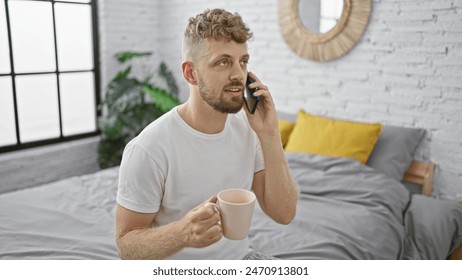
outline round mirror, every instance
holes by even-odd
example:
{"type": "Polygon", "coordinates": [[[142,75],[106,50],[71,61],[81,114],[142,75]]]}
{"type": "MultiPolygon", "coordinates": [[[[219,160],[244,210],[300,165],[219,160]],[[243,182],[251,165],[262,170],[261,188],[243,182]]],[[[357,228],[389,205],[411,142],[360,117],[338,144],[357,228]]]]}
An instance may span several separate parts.
{"type": "Polygon", "coordinates": [[[368,21],[371,9],[371,0],[279,0],[279,24],[283,38],[293,51],[299,55],[306,58],[317,61],[327,61],[335,59],[347,53],[354,45],[363,33],[368,21]]]}
{"type": "Polygon", "coordinates": [[[332,29],[336,26],[342,14],[343,8],[343,0],[300,0],[299,2],[298,11],[299,17],[301,21],[306,29],[313,33],[319,33],[321,34],[326,33],[332,29]]]}

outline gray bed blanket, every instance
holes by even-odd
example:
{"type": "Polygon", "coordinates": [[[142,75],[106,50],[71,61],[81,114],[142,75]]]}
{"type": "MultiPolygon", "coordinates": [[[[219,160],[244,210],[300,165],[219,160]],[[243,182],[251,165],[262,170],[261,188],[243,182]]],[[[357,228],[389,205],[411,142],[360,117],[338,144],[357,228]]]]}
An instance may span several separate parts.
{"type": "Polygon", "coordinates": [[[290,225],[278,225],[265,215],[258,206],[255,211],[250,235],[252,248],[283,259],[444,259],[462,242],[462,209],[456,202],[442,201],[417,195],[411,195],[401,183],[351,159],[326,157],[308,154],[288,153],[287,157],[292,174],[299,187],[299,195],[296,218],[290,225]]]}
{"type": "Polygon", "coordinates": [[[48,260],[73,259],[118,259],[114,238],[114,210],[118,176],[118,168],[113,168],[100,171],[93,174],[75,177],[28,189],[2,194],[0,198],[0,259],[44,259],[48,260]]]}
{"type": "MultiPolygon", "coordinates": [[[[287,154],[292,172],[300,187],[296,218],[289,226],[277,225],[256,208],[250,235],[252,247],[280,258],[295,259],[444,259],[462,240],[462,210],[454,204],[420,196],[411,196],[401,184],[353,160],[330,158],[305,154],[287,154]]],[[[0,259],[118,259],[114,239],[114,210],[118,176],[118,167],[87,175],[75,177],[33,188],[0,195],[0,259]]]]}

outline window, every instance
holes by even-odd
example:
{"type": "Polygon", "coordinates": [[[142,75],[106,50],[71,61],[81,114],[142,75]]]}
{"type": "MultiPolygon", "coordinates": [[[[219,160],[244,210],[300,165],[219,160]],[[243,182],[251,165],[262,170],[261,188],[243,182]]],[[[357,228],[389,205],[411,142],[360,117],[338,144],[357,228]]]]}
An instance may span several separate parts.
{"type": "Polygon", "coordinates": [[[37,0],[2,0],[0,4],[0,152],[4,152],[91,136],[97,134],[97,120],[99,100],[99,81],[98,52],[98,45],[95,0],[65,1],[37,0]]]}

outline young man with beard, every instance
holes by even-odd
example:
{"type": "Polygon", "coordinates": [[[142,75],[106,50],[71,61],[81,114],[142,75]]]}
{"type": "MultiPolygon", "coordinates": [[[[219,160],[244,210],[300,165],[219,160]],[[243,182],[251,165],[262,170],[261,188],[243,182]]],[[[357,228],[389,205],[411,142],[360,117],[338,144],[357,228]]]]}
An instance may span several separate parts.
{"type": "Polygon", "coordinates": [[[216,202],[216,194],[225,188],[239,188],[253,190],[263,211],[278,223],[289,224],[295,215],[297,191],[290,175],[279,135],[277,116],[272,98],[268,89],[252,72],[248,73],[247,66],[249,59],[247,44],[252,35],[240,16],[220,9],[208,10],[190,19],[184,35],[182,68],[184,77],[189,85],[190,95],[185,103],[173,109],[149,125],[126,146],[120,169],[116,214],[116,240],[121,259],[238,259],[261,257],[254,252],[249,253],[249,239],[235,241],[222,238],[222,230],[219,223],[220,217],[207,202],[216,202]],[[258,88],[255,95],[261,98],[255,114],[251,114],[242,106],[247,74],[256,81],[249,88],[258,88]]]}

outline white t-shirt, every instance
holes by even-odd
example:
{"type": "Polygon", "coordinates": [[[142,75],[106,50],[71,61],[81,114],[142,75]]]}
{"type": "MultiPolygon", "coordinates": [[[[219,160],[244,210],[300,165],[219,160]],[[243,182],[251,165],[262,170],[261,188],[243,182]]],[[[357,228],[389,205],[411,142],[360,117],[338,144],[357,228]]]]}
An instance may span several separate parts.
{"type": "MultiPolygon", "coordinates": [[[[254,173],[264,169],[263,157],[259,141],[255,133],[251,128],[244,112],[228,115],[224,130],[217,134],[205,134],[197,131],[190,127],[179,115],[176,107],[149,125],[135,138],[126,145],[120,168],[117,203],[130,210],[143,213],[157,213],[154,226],[162,226],[178,220],[184,216],[190,210],[222,190],[228,188],[241,188],[250,190],[252,185],[254,173]]],[[[236,241],[229,240],[224,237],[220,241],[205,248],[186,248],[170,257],[170,259],[241,259],[248,253],[249,247],[248,239],[236,241]]]]}

